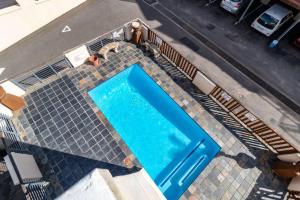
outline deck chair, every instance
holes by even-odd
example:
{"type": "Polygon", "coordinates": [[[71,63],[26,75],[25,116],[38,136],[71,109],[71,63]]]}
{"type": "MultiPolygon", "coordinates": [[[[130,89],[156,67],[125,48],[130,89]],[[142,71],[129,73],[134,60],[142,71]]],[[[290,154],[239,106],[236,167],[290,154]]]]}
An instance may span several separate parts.
{"type": "Polygon", "coordinates": [[[24,102],[23,98],[10,94],[6,93],[6,92],[1,85],[0,88],[0,103],[1,103],[13,111],[16,111],[24,107],[25,106],[25,102],[24,102]]]}

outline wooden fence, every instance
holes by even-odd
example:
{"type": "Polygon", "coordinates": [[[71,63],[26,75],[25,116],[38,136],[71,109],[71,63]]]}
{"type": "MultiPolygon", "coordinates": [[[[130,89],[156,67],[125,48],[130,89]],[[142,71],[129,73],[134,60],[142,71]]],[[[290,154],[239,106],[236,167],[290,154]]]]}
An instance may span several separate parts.
{"type": "Polygon", "coordinates": [[[210,95],[218,102],[222,105],[231,113],[237,118],[249,129],[258,137],[264,142],[268,145],[279,154],[295,153],[299,152],[291,145],[279,135],[253,114],[250,112],[235,99],[232,97],[224,90],[217,85],[213,90],[210,95]]]}
{"type": "Polygon", "coordinates": [[[160,47],[161,53],[165,56],[182,71],[191,79],[193,79],[195,76],[198,70],[196,67],[185,58],[177,51],[170,45],[164,41],[159,38],[154,32],[149,29],[148,32],[148,40],[160,47]]]}
{"type": "MultiPolygon", "coordinates": [[[[222,105],[231,113],[243,123],[243,124],[266,144],[273,149],[276,153],[281,154],[295,153],[300,151],[296,149],[279,135],[253,114],[250,112],[235,99],[226,92],[225,90],[218,86],[216,86],[210,94],[213,99],[222,105]]],[[[148,40],[154,44],[160,47],[161,53],[171,61],[177,67],[186,74],[189,78],[193,80],[198,70],[196,67],[185,58],[176,50],[170,45],[157,36],[158,35],[148,28],[148,40]]]]}

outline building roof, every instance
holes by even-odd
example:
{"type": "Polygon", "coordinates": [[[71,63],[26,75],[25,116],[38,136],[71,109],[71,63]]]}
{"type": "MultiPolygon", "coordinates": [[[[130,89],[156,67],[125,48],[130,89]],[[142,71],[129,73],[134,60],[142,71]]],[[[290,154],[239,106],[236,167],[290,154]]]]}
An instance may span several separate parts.
{"type": "Polygon", "coordinates": [[[84,199],[93,200],[103,200],[101,199],[110,200],[117,200],[117,199],[112,191],[109,186],[107,179],[103,176],[102,175],[99,169],[95,169],[80,180],[72,186],[55,200],[80,200],[84,199]]]}

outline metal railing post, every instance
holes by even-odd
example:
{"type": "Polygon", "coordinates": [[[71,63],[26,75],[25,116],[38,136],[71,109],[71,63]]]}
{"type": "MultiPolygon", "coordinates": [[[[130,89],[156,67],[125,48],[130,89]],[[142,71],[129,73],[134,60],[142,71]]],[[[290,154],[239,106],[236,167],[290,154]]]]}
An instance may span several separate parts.
{"type": "Polygon", "coordinates": [[[285,30],[282,34],[272,41],[269,45],[270,48],[272,48],[276,47],[281,39],[292,29],[299,23],[300,23],[300,19],[299,19],[295,21],[294,20],[293,24],[290,25],[288,29],[285,30]]]}
{"type": "Polygon", "coordinates": [[[262,3],[250,12],[248,14],[248,12],[250,8],[253,4],[255,1],[256,0],[251,0],[247,7],[244,11],[243,13],[238,20],[238,21],[235,22],[234,25],[237,25],[242,21],[249,16],[255,11],[263,5],[262,3]]]}

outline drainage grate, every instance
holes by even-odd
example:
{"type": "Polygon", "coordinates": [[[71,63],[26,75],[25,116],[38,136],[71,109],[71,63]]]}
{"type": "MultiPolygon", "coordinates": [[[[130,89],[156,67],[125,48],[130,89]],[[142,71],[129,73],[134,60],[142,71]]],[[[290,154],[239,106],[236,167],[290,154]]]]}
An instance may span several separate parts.
{"type": "Polygon", "coordinates": [[[65,69],[70,68],[72,67],[68,60],[65,58],[62,59],[52,64],[48,65],[47,65],[39,69],[21,76],[15,79],[14,78],[14,82],[24,89],[26,89],[36,84],[37,83],[42,82],[42,80],[46,79],[52,76],[57,74],[61,71],[65,69]]]}
{"type": "Polygon", "coordinates": [[[46,79],[52,76],[53,75],[57,74],[56,73],[50,66],[47,66],[45,67],[39,71],[34,74],[40,79],[46,79]]]}
{"type": "Polygon", "coordinates": [[[68,68],[72,67],[68,60],[67,59],[63,59],[59,61],[51,65],[51,66],[56,72],[57,73],[67,68],[68,68]]]}
{"type": "Polygon", "coordinates": [[[103,46],[105,46],[105,45],[115,41],[117,40],[106,38],[102,40],[103,46]]]}
{"type": "Polygon", "coordinates": [[[98,40],[91,42],[93,43],[87,44],[88,49],[90,54],[95,54],[100,50],[103,45],[102,40],[98,39],[98,40]]]}
{"type": "Polygon", "coordinates": [[[87,44],[88,49],[90,54],[97,54],[97,53],[101,48],[107,44],[112,43],[110,42],[121,41],[119,40],[109,38],[105,38],[103,39],[98,39],[87,44]]]}
{"type": "Polygon", "coordinates": [[[34,75],[30,75],[32,76],[22,77],[21,77],[17,79],[15,79],[15,82],[23,88],[25,89],[31,86],[32,86],[37,83],[41,81],[34,75]]]}

